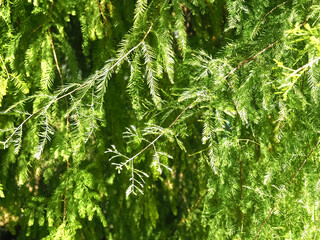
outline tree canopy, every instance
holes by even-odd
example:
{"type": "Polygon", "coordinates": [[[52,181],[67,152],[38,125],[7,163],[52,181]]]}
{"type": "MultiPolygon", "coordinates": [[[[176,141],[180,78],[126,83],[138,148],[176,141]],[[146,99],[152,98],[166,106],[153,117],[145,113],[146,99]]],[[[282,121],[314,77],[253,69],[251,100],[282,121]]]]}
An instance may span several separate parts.
{"type": "Polygon", "coordinates": [[[320,43],[320,2],[313,0],[127,0],[55,0],[0,0],[0,238],[9,232],[18,239],[283,239],[318,239],[320,218],[320,167],[319,163],[320,121],[320,81],[319,77],[320,43]]]}

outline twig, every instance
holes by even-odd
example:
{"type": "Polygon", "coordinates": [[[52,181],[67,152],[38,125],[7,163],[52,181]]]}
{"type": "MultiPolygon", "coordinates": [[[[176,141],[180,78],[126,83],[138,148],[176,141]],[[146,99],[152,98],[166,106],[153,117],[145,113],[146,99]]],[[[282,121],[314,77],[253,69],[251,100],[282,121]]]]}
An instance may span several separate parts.
{"type": "Polygon", "coordinates": [[[82,230],[81,232],[81,236],[83,240],[85,240],[85,238],[82,230]]]}
{"type": "Polygon", "coordinates": [[[196,209],[202,198],[206,195],[207,191],[206,191],[201,195],[200,195],[196,202],[191,208],[190,210],[188,206],[188,216],[184,218],[183,217],[177,225],[178,226],[180,225],[189,219],[191,212],[195,209],[196,209]]]}
{"type": "MultiPolygon", "coordinates": [[[[255,59],[261,54],[273,46],[281,40],[277,40],[263,49],[253,56],[241,62],[233,69],[222,79],[226,80],[232,74],[242,66],[247,63],[254,60],[255,59]]],[[[180,113],[174,120],[167,128],[168,129],[172,127],[180,118],[183,114],[197,102],[204,96],[199,96],[197,99],[192,102],[180,112],[180,113]]],[[[131,158],[129,159],[134,159],[144,152],[146,150],[155,143],[158,139],[164,135],[164,132],[163,132],[159,135],[145,147],[136,154],[131,158]]],[[[230,83],[228,83],[231,88],[233,88],[233,85],[230,83]]]]}
{"type": "MultiPolygon", "coordinates": [[[[318,57],[299,68],[293,71],[285,80],[285,82],[291,78],[296,75],[301,71],[303,70],[304,71],[310,66],[315,63],[319,61],[320,59],[320,57],[318,57]]],[[[286,84],[284,84],[278,87],[278,89],[280,89],[284,87],[288,86],[287,90],[284,92],[284,96],[286,96],[292,88],[295,83],[296,82],[298,78],[294,80],[292,80],[294,81],[286,84]]]]}
{"type": "MultiPolygon", "coordinates": [[[[314,147],[305,159],[299,168],[291,178],[289,182],[287,184],[285,188],[285,190],[287,190],[293,180],[303,167],[309,158],[316,149],[320,142],[320,137],[319,139],[315,146],[314,147]]],[[[280,199],[278,199],[274,204],[270,211],[269,211],[268,215],[263,223],[260,228],[255,238],[255,240],[257,240],[260,233],[263,227],[266,223],[268,219],[272,213],[280,199]]]]}
{"type": "Polygon", "coordinates": [[[68,177],[69,163],[69,159],[67,159],[67,173],[66,186],[64,200],[63,215],[63,223],[65,223],[66,217],[66,203],[67,199],[68,183],[68,177]]]}
{"type": "Polygon", "coordinates": [[[267,22],[266,21],[266,17],[270,14],[275,10],[281,6],[287,3],[289,1],[286,1],[278,5],[272,9],[265,15],[263,19],[261,19],[256,29],[252,35],[253,36],[256,34],[259,28],[263,21],[267,22]]]}
{"type": "Polygon", "coordinates": [[[33,33],[37,31],[37,30],[43,26],[41,23],[40,25],[33,30],[33,33]]]}
{"type": "MultiPolygon", "coordinates": [[[[146,38],[150,32],[152,28],[154,22],[152,22],[147,32],[141,41],[136,46],[131,49],[125,54],[113,65],[107,70],[110,71],[114,68],[125,58],[132,52],[140,46],[146,38]]],[[[48,108],[53,102],[52,100],[49,104],[39,109],[27,118],[18,126],[4,143],[4,149],[6,145],[6,144],[14,135],[27,121],[33,117],[46,108],[48,108]]],[[[93,80],[85,82],[76,88],[69,92],[55,99],[54,102],[56,102],[66,97],[83,88],[89,84],[93,80]]]]}
{"type": "Polygon", "coordinates": [[[56,65],[56,67],[58,71],[61,81],[61,85],[65,84],[63,83],[63,79],[59,65],[55,49],[51,33],[50,28],[48,28],[49,37],[51,42],[53,53],[56,65]]]}
{"type": "Polygon", "coordinates": [[[6,145],[9,141],[20,128],[22,128],[25,123],[34,116],[40,112],[48,106],[45,106],[39,109],[35,112],[27,117],[14,131],[4,143],[3,142],[4,148],[6,148],[6,145]]]}
{"type": "MultiPolygon", "coordinates": [[[[241,62],[224,77],[224,79],[226,79],[237,70],[245,64],[254,60],[260,55],[267,50],[272,47],[280,41],[280,39],[279,39],[274,42],[270,44],[266,47],[253,56],[249,58],[244,60],[241,62]]],[[[232,86],[231,86],[232,88],[234,87],[232,86]]]]}
{"type": "MultiPolygon", "coordinates": [[[[241,151],[241,145],[239,141],[238,145],[239,144],[240,151],[239,152],[239,167],[240,183],[240,191],[241,189],[240,195],[240,199],[242,203],[243,199],[243,181],[242,168],[241,151]]],[[[243,233],[244,219],[244,213],[240,208],[241,214],[241,234],[243,233]]]]}
{"type": "MultiPolygon", "coordinates": [[[[56,67],[58,71],[60,78],[61,82],[61,86],[65,85],[64,84],[63,78],[59,65],[55,49],[51,33],[50,29],[49,27],[48,31],[52,47],[52,49],[56,65],[56,67]]],[[[65,99],[66,110],[68,110],[68,102],[66,98],[65,99]]],[[[67,121],[68,123],[68,119],[67,117],[67,121]]]]}
{"type": "Polygon", "coordinates": [[[136,49],[144,42],[146,38],[149,34],[153,26],[154,22],[155,21],[153,21],[150,26],[147,32],[143,38],[138,44],[139,45],[137,45],[131,49],[113,65],[110,69],[110,70],[114,68],[116,66],[125,58],[132,52],[136,49]]]}
{"type": "MultiPolygon", "coordinates": [[[[69,158],[67,158],[67,162],[66,165],[67,163],[66,176],[66,183],[64,199],[63,212],[63,221],[64,225],[63,232],[63,237],[64,235],[65,228],[66,216],[66,211],[67,197],[68,187],[69,171],[69,158]]],[[[66,121],[66,126],[67,136],[69,139],[69,118],[67,118],[66,121]]],[[[68,145],[68,141],[67,140],[66,145],[68,145]]],[[[67,106],[68,108],[68,105],[67,106]]]]}
{"type": "Polygon", "coordinates": [[[190,157],[201,153],[208,150],[210,148],[205,148],[207,149],[203,149],[198,151],[194,153],[188,154],[188,157],[190,157]]]}
{"type": "Polygon", "coordinates": [[[246,143],[251,142],[259,146],[261,145],[257,142],[250,139],[235,139],[239,142],[241,141],[245,141],[248,142],[246,143]]]}
{"type": "MultiPolygon", "coordinates": [[[[103,10],[101,4],[99,0],[97,0],[98,8],[99,6],[100,13],[103,19],[105,25],[107,25],[107,20],[103,12],[103,10]]],[[[106,37],[108,33],[106,32],[108,31],[105,31],[105,35],[106,37]]]]}
{"type": "Polygon", "coordinates": [[[99,7],[100,13],[104,21],[105,25],[107,25],[107,20],[103,12],[103,10],[101,4],[99,0],[97,0],[97,3],[99,7]]]}
{"type": "Polygon", "coordinates": [[[295,75],[302,70],[306,69],[307,68],[316,62],[320,60],[320,57],[318,57],[299,68],[292,72],[285,80],[286,81],[295,75]]]}

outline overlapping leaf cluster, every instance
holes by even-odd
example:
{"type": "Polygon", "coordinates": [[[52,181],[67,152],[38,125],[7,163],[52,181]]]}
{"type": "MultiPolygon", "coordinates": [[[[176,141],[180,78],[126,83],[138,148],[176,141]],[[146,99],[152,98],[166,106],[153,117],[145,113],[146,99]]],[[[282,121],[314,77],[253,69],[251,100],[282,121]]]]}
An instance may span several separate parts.
{"type": "Polygon", "coordinates": [[[232,0],[198,1],[194,0],[80,1],[5,1],[0,1],[0,170],[0,238],[7,228],[20,239],[239,239],[255,238],[316,239],[319,228],[319,150],[315,147],[319,142],[320,87],[319,72],[320,48],[320,4],[316,1],[308,0],[268,1],[264,0],[246,1],[232,0]]]}

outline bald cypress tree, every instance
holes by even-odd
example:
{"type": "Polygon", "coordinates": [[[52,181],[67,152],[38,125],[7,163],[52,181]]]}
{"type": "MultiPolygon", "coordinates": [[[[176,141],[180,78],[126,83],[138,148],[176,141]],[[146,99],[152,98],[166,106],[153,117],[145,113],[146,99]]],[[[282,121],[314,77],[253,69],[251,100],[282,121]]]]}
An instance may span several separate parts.
{"type": "Polygon", "coordinates": [[[7,230],[18,239],[258,239],[317,239],[320,219],[319,200],[319,164],[320,88],[319,71],[320,49],[320,6],[318,1],[308,0],[269,1],[265,0],[246,1],[240,0],[160,0],[42,1],[0,1],[0,232],[0,238],[7,230]]]}

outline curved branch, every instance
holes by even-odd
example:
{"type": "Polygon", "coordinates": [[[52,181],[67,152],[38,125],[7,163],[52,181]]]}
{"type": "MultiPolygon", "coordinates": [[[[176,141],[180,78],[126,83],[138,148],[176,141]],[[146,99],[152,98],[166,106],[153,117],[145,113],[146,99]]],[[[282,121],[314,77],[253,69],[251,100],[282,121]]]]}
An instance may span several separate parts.
{"type": "MultiPolygon", "coordinates": [[[[56,98],[48,104],[45,106],[39,109],[26,118],[13,132],[3,144],[4,146],[5,149],[8,142],[9,142],[19,129],[23,127],[26,122],[35,116],[43,110],[50,107],[53,103],[58,101],[66,97],[83,88],[92,82],[92,80],[85,82],[76,88],[69,92],[61,96],[56,98]]],[[[153,26],[154,22],[154,19],[152,23],[151,23],[149,28],[147,32],[139,43],[128,51],[128,52],[118,59],[108,70],[109,71],[113,70],[116,66],[118,66],[121,61],[126,58],[129,54],[135,50],[144,42],[146,38],[149,34],[153,26]]],[[[1,59],[2,61],[2,57],[0,55],[1,59]]]]}

